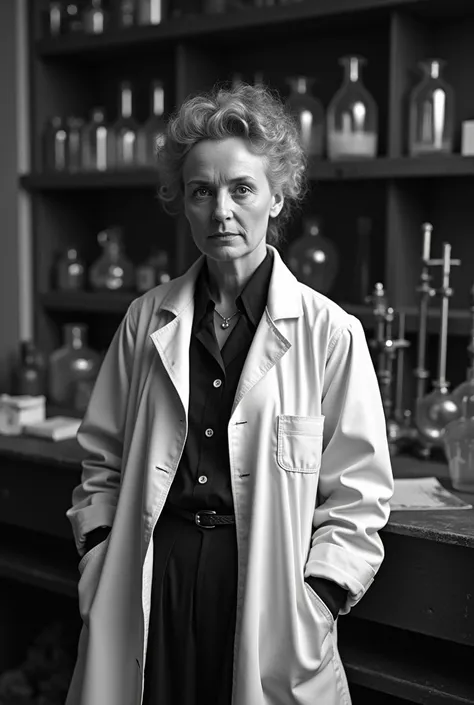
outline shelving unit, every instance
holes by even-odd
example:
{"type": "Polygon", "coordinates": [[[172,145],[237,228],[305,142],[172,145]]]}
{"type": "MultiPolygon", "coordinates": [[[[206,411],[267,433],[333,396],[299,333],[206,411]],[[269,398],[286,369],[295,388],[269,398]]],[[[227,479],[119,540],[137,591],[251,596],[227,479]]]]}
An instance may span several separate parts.
{"type": "MultiPolygon", "coordinates": [[[[187,14],[155,26],[110,31],[101,36],[74,35],[52,38],[44,35],[42,17],[48,2],[30,0],[31,100],[32,173],[19,175],[20,187],[30,194],[33,208],[35,255],[35,297],[36,337],[46,353],[61,343],[61,326],[68,320],[83,318],[90,326],[90,343],[103,351],[135,293],[98,294],[88,291],[67,294],[55,291],[52,273],[57,252],[69,246],[78,246],[89,265],[97,256],[96,232],[114,223],[123,226],[127,253],[135,265],[147,257],[152,243],[170,251],[173,276],[183,273],[198,254],[183,219],[174,220],[162,212],[156,197],[157,177],[153,169],[140,169],[123,172],[58,174],[42,172],[41,135],[46,118],[54,114],[86,116],[94,105],[103,105],[110,120],[116,117],[118,81],[128,77],[134,87],[137,120],[145,119],[150,80],[162,78],[165,88],[165,115],[169,115],[188,94],[209,88],[217,81],[227,81],[236,71],[249,83],[260,70],[266,83],[286,97],[289,92],[285,77],[298,74],[316,77],[315,90],[326,107],[343,79],[337,59],[348,52],[367,57],[364,81],[379,106],[379,157],[373,160],[333,163],[323,160],[311,161],[309,171],[311,190],[302,212],[296,215],[279,250],[285,258],[287,244],[300,234],[303,215],[318,212],[325,231],[340,251],[340,270],[331,297],[361,319],[369,335],[374,323],[371,309],[355,291],[354,265],[357,255],[356,220],[360,217],[370,218],[370,280],[383,282],[394,310],[407,312],[407,330],[413,344],[417,321],[417,285],[421,247],[421,225],[426,219],[434,223],[433,256],[439,257],[443,240],[453,243],[453,256],[463,261],[453,274],[448,358],[453,386],[462,380],[467,362],[465,351],[469,329],[469,292],[474,279],[469,265],[474,249],[470,223],[474,220],[474,203],[471,194],[474,177],[474,158],[459,155],[461,121],[474,116],[474,95],[470,88],[470,76],[474,68],[474,6],[465,0],[311,0],[267,8],[250,8],[217,15],[187,14]],[[447,60],[446,78],[454,88],[457,100],[455,154],[445,157],[411,159],[407,154],[407,100],[410,89],[419,79],[417,61],[435,54],[447,60]]],[[[429,332],[437,333],[440,315],[435,303],[430,313],[429,332]]],[[[437,358],[435,336],[428,347],[430,368],[434,374],[437,358]]],[[[406,402],[410,405],[411,383],[407,383],[406,402]]],[[[407,375],[414,358],[409,353],[407,375]]],[[[187,3],[195,11],[199,3],[187,3]]]]}

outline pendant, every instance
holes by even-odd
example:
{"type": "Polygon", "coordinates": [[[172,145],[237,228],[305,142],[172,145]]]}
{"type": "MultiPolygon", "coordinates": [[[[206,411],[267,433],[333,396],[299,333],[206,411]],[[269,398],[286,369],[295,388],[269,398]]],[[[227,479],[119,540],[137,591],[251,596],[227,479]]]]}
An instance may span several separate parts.
{"type": "Polygon", "coordinates": [[[228,319],[225,319],[223,323],[222,322],[221,327],[222,329],[226,329],[228,328],[230,324],[228,319]]]}

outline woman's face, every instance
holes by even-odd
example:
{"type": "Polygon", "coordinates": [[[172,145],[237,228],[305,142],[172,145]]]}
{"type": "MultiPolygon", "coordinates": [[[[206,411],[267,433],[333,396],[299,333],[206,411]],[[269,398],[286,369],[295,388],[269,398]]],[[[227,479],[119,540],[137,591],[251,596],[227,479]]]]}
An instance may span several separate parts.
{"type": "Polygon", "coordinates": [[[269,217],[277,217],[283,205],[283,199],[280,193],[272,193],[265,171],[264,158],[251,152],[245,139],[232,137],[221,140],[204,140],[195,145],[186,157],[183,170],[185,215],[189,223],[195,244],[203,254],[215,260],[222,261],[234,260],[266,252],[266,235],[269,217]]]}

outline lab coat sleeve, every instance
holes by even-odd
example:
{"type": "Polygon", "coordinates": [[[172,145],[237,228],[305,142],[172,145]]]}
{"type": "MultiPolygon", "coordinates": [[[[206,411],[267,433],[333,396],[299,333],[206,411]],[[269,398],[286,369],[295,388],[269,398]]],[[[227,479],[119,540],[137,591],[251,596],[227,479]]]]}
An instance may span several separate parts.
{"type": "Polygon", "coordinates": [[[362,326],[356,318],[350,316],[350,325],[336,330],[329,345],[322,399],[322,413],[325,417],[323,447],[317,503],[313,523],[315,529],[305,570],[305,578],[312,575],[332,580],[348,590],[347,600],[340,612],[345,615],[359,601],[372,582],[384,556],[384,549],[379,533],[389,519],[389,501],[393,493],[393,478],[386,434],[385,418],[377,379],[362,326]]]}
{"type": "Polygon", "coordinates": [[[129,394],[131,373],[135,342],[135,324],[132,304],[118,328],[108,349],[94,387],[89,404],[77,435],[78,442],[88,454],[82,465],[81,483],[73,490],[71,508],[65,513],[71,523],[75,541],[79,554],[83,555],[85,551],[85,534],[101,526],[112,526],[117,504],[121,477],[123,441],[129,394]]]}

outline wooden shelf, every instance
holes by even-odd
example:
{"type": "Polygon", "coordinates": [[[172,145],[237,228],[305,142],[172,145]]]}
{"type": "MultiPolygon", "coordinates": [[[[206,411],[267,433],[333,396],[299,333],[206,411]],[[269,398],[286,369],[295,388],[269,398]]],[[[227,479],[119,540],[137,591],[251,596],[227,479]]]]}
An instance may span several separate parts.
{"type": "Polygon", "coordinates": [[[124,314],[132,301],[141,294],[134,292],[99,292],[79,291],[75,292],[61,291],[51,291],[40,296],[41,303],[45,309],[52,311],[88,312],[103,313],[115,313],[124,314]]]}
{"type": "Polygon", "coordinates": [[[158,178],[155,169],[140,168],[127,171],[119,171],[104,173],[100,172],[96,173],[33,173],[20,176],[20,186],[29,191],[64,190],[77,190],[121,188],[158,188],[158,178]]]}
{"type": "MultiPolygon", "coordinates": [[[[474,157],[464,157],[459,154],[445,157],[411,158],[407,157],[393,158],[383,157],[371,160],[331,162],[324,160],[318,161],[314,160],[310,163],[309,178],[316,181],[360,180],[423,178],[474,176],[474,157]]],[[[126,171],[105,173],[33,173],[20,176],[20,185],[30,191],[86,190],[91,189],[158,188],[158,178],[155,170],[143,168],[126,171]]]]}
{"type": "Polygon", "coordinates": [[[316,3],[312,0],[304,0],[290,5],[271,8],[256,8],[222,14],[208,15],[198,14],[185,16],[179,19],[173,19],[156,26],[136,27],[125,30],[112,30],[100,36],[82,35],[41,39],[37,44],[37,53],[44,58],[60,57],[70,55],[88,55],[106,52],[112,52],[126,48],[154,46],[158,43],[165,46],[180,40],[204,38],[213,35],[221,39],[230,34],[238,35],[242,31],[267,29],[272,27],[285,29],[289,22],[303,23],[308,20],[333,17],[365,10],[382,10],[401,5],[415,5],[423,0],[320,0],[316,3]]]}

